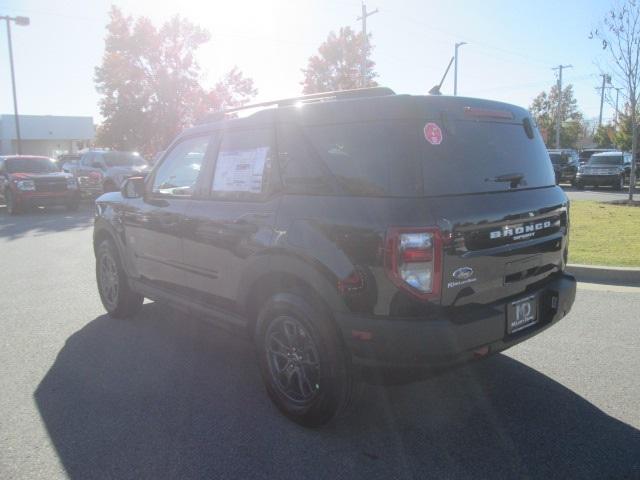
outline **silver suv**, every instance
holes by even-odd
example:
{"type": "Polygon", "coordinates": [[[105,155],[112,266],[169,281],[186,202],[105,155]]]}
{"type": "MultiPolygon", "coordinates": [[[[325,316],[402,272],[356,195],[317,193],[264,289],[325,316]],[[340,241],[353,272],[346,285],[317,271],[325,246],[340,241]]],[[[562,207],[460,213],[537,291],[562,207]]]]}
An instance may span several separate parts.
{"type": "Polygon", "coordinates": [[[64,167],[76,177],[81,192],[86,195],[97,196],[103,193],[118,190],[124,181],[131,176],[147,172],[149,166],[137,152],[131,152],[104,150],[92,150],[83,154],[77,165],[69,165],[64,167]]]}

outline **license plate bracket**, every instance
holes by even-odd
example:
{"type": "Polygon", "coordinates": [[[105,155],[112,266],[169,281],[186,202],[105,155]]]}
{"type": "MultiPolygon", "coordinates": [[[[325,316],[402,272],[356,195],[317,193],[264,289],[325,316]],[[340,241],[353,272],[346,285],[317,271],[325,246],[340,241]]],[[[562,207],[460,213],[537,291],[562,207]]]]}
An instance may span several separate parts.
{"type": "Polygon", "coordinates": [[[507,334],[511,335],[531,327],[539,322],[538,309],[538,296],[533,294],[511,302],[507,305],[507,334]]]}

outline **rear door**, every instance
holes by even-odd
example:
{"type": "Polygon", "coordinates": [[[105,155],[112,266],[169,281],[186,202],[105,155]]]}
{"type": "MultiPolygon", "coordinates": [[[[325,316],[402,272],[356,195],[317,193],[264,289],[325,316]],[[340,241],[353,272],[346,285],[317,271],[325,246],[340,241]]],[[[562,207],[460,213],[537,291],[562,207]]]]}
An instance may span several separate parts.
{"type": "Polygon", "coordinates": [[[189,203],[184,231],[184,253],[186,266],[187,284],[193,294],[203,302],[226,308],[233,308],[242,276],[255,255],[269,246],[275,234],[273,229],[279,198],[276,194],[277,184],[273,166],[275,132],[271,126],[228,130],[223,133],[218,152],[207,180],[210,192],[208,198],[194,198],[189,203]]]}

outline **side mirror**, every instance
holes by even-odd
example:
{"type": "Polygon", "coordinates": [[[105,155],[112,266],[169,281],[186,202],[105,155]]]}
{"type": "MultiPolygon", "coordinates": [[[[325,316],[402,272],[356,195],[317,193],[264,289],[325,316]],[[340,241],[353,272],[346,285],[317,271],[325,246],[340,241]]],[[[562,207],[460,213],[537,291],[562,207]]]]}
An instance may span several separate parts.
{"type": "Polygon", "coordinates": [[[124,198],[134,199],[143,197],[144,193],[145,179],[144,177],[137,176],[135,177],[130,177],[126,179],[121,188],[121,193],[124,198]]]}

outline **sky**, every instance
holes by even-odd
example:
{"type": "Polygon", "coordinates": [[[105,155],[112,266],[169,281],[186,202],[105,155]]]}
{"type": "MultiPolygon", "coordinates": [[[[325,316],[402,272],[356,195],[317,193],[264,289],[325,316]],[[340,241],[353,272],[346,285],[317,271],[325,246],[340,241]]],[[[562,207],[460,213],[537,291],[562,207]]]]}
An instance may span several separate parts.
{"type": "MultiPolygon", "coordinates": [[[[26,15],[32,22],[28,27],[11,26],[20,113],[42,115],[90,115],[99,123],[98,95],[93,81],[94,69],[101,61],[110,5],[115,4],[127,14],[147,16],[158,25],[178,13],[211,32],[211,40],[199,50],[198,58],[204,73],[203,84],[211,86],[226,72],[236,66],[255,81],[259,101],[299,95],[301,91],[302,69],[331,31],[347,25],[360,29],[361,0],[183,0],[171,2],[151,0],[0,0],[0,15],[26,15]]],[[[599,74],[607,69],[607,60],[597,40],[589,40],[589,31],[598,27],[611,4],[611,0],[540,0],[533,2],[506,0],[367,0],[367,9],[379,11],[368,18],[368,30],[372,35],[373,54],[379,83],[401,93],[424,94],[440,80],[458,42],[468,42],[459,49],[458,95],[493,99],[528,107],[535,96],[557,82],[553,66],[570,64],[574,67],[564,71],[563,84],[573,84],[579,108],[588,119],[597,117],[600,109],[599,74]]],[[[0,28],[0,113],[13,113],[5,23],[0,28]]],[[[453,93],[452,70],[442,88],[444,95],[453,93]]],[[[603,116],[606,121],[614,115],[614,109],[605,104],[603,116]]]]}

